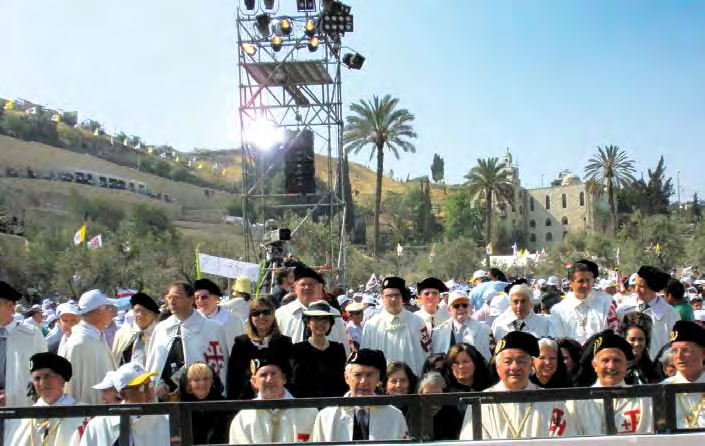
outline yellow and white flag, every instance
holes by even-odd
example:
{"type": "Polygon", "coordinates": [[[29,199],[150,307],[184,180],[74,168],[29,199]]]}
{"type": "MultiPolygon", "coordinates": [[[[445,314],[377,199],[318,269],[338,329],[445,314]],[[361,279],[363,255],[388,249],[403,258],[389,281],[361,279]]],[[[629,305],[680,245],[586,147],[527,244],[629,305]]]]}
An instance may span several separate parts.
{"type": "Polygon", "coordinates": [[[81,226],[81,228],[75,233],[74,238],[74,244],[77,246],[84,242],[85,241],[86,233],[86,226],[85,224],[81,226]]]}

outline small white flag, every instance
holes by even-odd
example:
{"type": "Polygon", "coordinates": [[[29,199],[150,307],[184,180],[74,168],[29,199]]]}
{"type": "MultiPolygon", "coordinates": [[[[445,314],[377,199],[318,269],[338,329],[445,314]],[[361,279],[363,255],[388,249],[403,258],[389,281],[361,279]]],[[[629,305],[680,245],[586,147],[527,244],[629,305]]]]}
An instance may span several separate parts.
{"type": "Polygon", "coordinates": [[[397,254],[400,258],[403,254],[403,252],[404,250],[401,244],[399,242],[396,249],[397,250],[397,254]]]}
{"type": "Polygon", "coordinates": [[[99,234],[91,238],[88,243],[88,247],[91,249],[97,249],[101,247],[102,247],[102,235],[99,234]]]}
{"type": "Polygon", "coordinates": [[[77,247],[79,245],[85,241],[86,231],[86,226],[85,224],[81,226],[81,228],[75,233],[74,238],[74,243],[77,247]]]}

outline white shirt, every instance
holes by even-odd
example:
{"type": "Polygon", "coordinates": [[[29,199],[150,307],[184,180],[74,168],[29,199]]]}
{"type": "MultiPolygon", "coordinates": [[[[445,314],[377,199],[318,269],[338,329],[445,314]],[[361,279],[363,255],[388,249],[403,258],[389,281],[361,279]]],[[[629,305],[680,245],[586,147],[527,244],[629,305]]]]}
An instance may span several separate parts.
{"type": "Polygon", "coordinates": [[[585,299],[581,300],[575,297],[573,292],[568,293],[562,301],[552,307],[551,312],[551,320],[554,336],[558,338],[567,337],[575,339],[582,344],[591,336],[608,328],[608,315],[614,299],[609,295],[593,289],[585,299]]]}
{"type": "Polygon", "coordinates": [[[551,324],[549,320],[537,315],[531,310],[523,320],[519,320],[511,308],[507,308],[493,323],[492,330],[496,340],[500,340],[510,332],[518,330],[523,321],[523,326],[520,331],[529,333],[538,338],[552,336],[551,324]]]}
{"type": "MultiPolygon", "coordinates": [[[[15,446],[43,446],[47,445],[58,446],[79,446],[81,429],[88,422],[87,418],[79,417],[77,418],[57,418],[40,420],[38,419],[22,419],[20,426],[15,433],[10,443],[5,443],[15,446]]],[[[78,404],[70,395],[64,394],[55,402],[51,406],[72,406],[78,404]]],[[[33,406],[50,406],[50,405],[40,398],[33,406]]]]}
{"type": "MultiPolygon", "coordinates": [[[[700,393],[682,393],[676,395],[676,410],[677,424],[678,428],[705,428],[705,403],[703,403],[704,394],[700,393]]],[[[661,383],[666,384],[683,384],[692,383],[678,372],[675,376],[666,379],[661,383]]],[[[705,370],[703,370],[698,378],[693,383],[705,383],[705,370]]]]}
{"type": "MultiPolygon", "coordinates": [[[[663,298],[657,295],[648,305],[648,308],[642,312],[651,318],[652,322],[651,339],[649,350],[650,358],[655,359],[662,347],[670,342],[670,333],[676,322],[680,320],[680,313],[663,298]]],[[[639,311],[639,305],[645,303],[639,299],[624,304],[619,308],[619,312],[623,315],[632,311],[639,311]]]]}
{"type": "Polygon", "coordinates": [[[450,314],[448,310],[439,306],[436,312],[432,314],[428,313],[423,307],[418,311],[414,313],[422,319],[426,324],[427,328],[430,332],[436,327],[440,325],[447,320],[450,319],[450,314]]]}
{"type": "Polygon", "coordinates": [[[452,333],[456,344],[461,343],[466,343],[475,347],[489,363],[491,356],[490,346],[491,336],[491,329],[484,323],[468,317],[462,325],[462,337],[460,336],[461,326],[456,320],[450,319],[434,329],[432,336],[432,352],[446,354],[451,346],[451,333],[452,333]]]}
{"type": "MultiPolygon", "coordinates": [[[[303,342],[303,336],[304,326],[302,318],[305,307],[297,298],[291,302],[277,309],[275,314],[277,323],[282,334],[290,337],[293,343],[303,342]]],[[[336,317],[332,328],[328,338],[331,341],[342,343],[348,356],[350,352],[350,343],[347,332],[341,317],[336,317]]],[[[330,311],[340,316],[339,311],[332,307],[330,311]]]]}
{"type": "MultiPolygon", "coordinates": [[[[653,432],[653,419],[652,406],[650,398],[616,398],[614,401],[615,423],[617,430],[617,434],[648,434],[653,432]]],[[[598,436],[607,434],[604,411],[604,403],[602,399],[573,401],[580,433],[587,436],[598,436]]],[[[597,388],[604,387],[598,381],[592,387],[597,388]]],[[[627,387],[623,382],[614,387],[627,387]]]]}
{"type": "MultiPolygon", "coordinates": [[[[134,446],[168,446],[170,443],[170,434],[169,421],[167,415],[149,415],[139,417],[131,416],[131,429],[130,444],[134,446]]],[[[89,422],[81,439],[80,446],[111,446],[118,440],[120,432],[120,416],[99,416],[94,418],[89,422]]]]}
{"type": "Polygon", "coordinates": [[[227,342],[226,347],[229,352],[231,351],[234,343],[235,337],[244,334],[245,330],[243,322],[237,315],[218,306],[212,314],[206,316],[202,311],[198,310],[203,316],[220,324],[223,328],[225,332],[225,337],[227,342]]]}

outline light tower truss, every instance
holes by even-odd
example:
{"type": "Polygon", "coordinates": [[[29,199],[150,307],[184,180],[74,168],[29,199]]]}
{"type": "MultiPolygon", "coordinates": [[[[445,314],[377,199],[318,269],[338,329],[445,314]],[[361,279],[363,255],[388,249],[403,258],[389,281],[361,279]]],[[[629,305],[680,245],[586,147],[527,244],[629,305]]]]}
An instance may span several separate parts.
{"type": "MultiPolygon", "coordinates": [[[[341,86],[341,44],[339,35],[332,37],[320,32],[319,20],[323,18],[320,10],[297,12],[295,0],[280,0],[277,11],[268,13],[267,21],[262,18],[264,10],[246,11],[241,5],[238,9],[237,18],[239,97],[239,114],[242,156],[242,205],[245,259],[263,261],[266,254],[260,248],[262,235],[254,227],[267,229],[265,223],[268,198],[297,197],[297,204],[280,204],[272,207],[317,209],[328,206],[328,216],[344,211],[344,195],[339,174],[343,157],[342,133],[343,129],[341,86]],[[260,149],[253,143],[252,133],[264,119],[276,128],[297,132],[307,129],[313,131],[315,152],[325,158],[326,174],[324,178],[328,191],[305,195],[297,194],[266,194],[263,186],[266,178],[283,167],[284,156],[292,137],[265,163],[260,149]],[[291,33],[287,35],[276,34],[282,19],[289,21],[291,33]],[[312,35],[318,39],[316,52],[309,49],[312,35]],[[273,48],[272,41],[273,36],[280,36],[278,52],[273,48]],[[316,24],[315,33],[304,28],[311,21],[316,24]],[[263,22],[267,22],[269,36],[261,32],[263,22]],[[252,205],[259,200],[257,212],[252,205]],[[254,179],[252,171],[256,164],[254,179]]],[[[344,217],[339,226],[333,224],[334,219],[329,217],[328,244],[325,261],[342,272],[345,267],[344,217]]],[[[292,239],[307,217],[303,219],[292,229],[292,239]]]]}

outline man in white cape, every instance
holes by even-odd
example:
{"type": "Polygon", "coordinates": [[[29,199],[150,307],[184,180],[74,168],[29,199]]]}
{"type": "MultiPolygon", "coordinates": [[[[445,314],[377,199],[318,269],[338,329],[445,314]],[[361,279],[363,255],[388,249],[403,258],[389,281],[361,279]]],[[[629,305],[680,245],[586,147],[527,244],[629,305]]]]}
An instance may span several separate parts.
{"type": "Polygon", "coordinates": [[[129,362],[136,362],[144,366],[146,365],[147,350],[154,330],[158,322],[158,317],[160,313],[158,305],[151,297],[146,294],[140,292],[130,296],[130,303],[132,307],[134,318],[132,322],[124,324],[117,332],[114,339],[112,347],[112,354],[117,367],[129,362]]]}
{"type": "Polygon", "coordinates": [[[466,343],[475,347],[485,358],[489,362],[491,355],[490,347],[491,343],[491,330],[486,324],[471,317],[472,307],[467,293],[462,290],[455,290],[450,293],[448,300],[448,306],[451,318],[433,330],[432,337],[432,353],[447,354],[449,349],[454,345],[461,343],[466,343]]]}
{"type": "MultiPolygon", "coordinates": [[[[575,435],[576,431],[575,421],[569,414],[564,401],[552,401],[548,402],[537,402],[482,404],[482,440],[509,439],[514,440],[530,438],[562,437],[575,435]]],[[[495,350],[496,368],[501,382],[485,390],[488,392],[507,392],[540,389],[529,381],[532,365],[532,357],[539,357],[539,348],[537,339],[529,333],[515,331],[509,333],[497,343],[495,350]]],[[[471,440],[473,436],[472,408],[469,406],[466,411],[460,435],[460,440],[471,440]]]]}
{"type": "MultiPolygon", "coordinates": [[[[318,410],[314,408],[267,409],[246,409],[237,413],[230,426],[229,443],[234,444],[287,443],[306,442],[310,439],[318,410]]],[[[285,358],[276,358],[265,350],[260,350],[256,358],[252,360],[251,365],[252,376],[250,383],[257,393],[256,400],[294,399],[285,387],[290,368],[285,358]]]]}
{"type": "Polygon", "coordinates": [[[418,283],[416,288],[417,294],[421,302],[421,308],[415,314],[421,318],[426,323],[427,329],[431,335],[433,329],[449,319],[450,315],[447,309],[440,306],[441,299],[441,295],[448,292],[448,287],[440,280],[433,277],[429,277],[418,283]]]}
{"type": "MultiPolygon", "coordinates": [[[[72,374],[72,367],[70,362],[57,354],[46,352],[34,354],[30,361],[30,370],[32,377],[32,384],[39,397],[34,406],[72,406],[78,404],[72,397],[64,392],[65,383],[71,380],[72,374]]],[[[16,446],[77,446],[88,419],[82,417],[72,418],[23,419],[13,438],[9,444],[16,446]]]]}
{"type": "MultiPolygon", "coordinates": [[[[394,440],[403,440],[409,438],[407,423],[401,411],[394,406],[361,406],[327,407],[320,411],[315,421],[313,432],[313,442],[346,442],[364,440],[379,442],[394,440]]],[[[350,388],[345,397],[371,396],[375,394],[375,390],[383,377],[386,369],[386,360],[384,354],[379,350],[361,349],[350,355],[345,370],[345,381],[350,388]]]]}
{"type": "Polygon", "coordinates": [[[198,310],[204,317],[220,324],[224,330],[227,343],[226,348],[229,353],[231,351],[236,337],[244,333],[245,329],[242,319],[219,305],[222,295],[221,288],[209,279],[199,279],[194,282],[195,295],[195,303],[198,310]]]}

